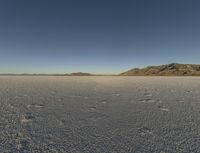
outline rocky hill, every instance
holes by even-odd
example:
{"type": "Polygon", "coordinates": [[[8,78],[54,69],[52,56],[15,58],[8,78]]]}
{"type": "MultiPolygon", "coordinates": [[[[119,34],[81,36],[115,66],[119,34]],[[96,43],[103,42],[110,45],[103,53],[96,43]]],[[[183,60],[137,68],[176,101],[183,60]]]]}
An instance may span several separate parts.
{"type": "Polygon", "coordinates": [[[71,76],[93,76],[95,74],[88,73],[78,72],[74,72],[76,73],[66,74],[64,75],[71,76]]]}
{"type": "Polygon", "coordinates": [[[132,69],[123,73],[122,73],[118,75],[125,76],[200,76],[200,65],[188,64],[184,64],[172,63],[170,64],[163,65],[157,66],[151,66],[139,69],[139,68],[132,69]]]}

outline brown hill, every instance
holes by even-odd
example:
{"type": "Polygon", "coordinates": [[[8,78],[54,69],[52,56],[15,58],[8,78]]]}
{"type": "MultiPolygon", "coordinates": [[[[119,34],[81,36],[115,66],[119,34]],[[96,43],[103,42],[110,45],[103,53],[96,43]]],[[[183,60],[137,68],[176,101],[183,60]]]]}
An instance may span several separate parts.
{"type": "Polygon", "coordinates": [[[120,74],[118,75],[125,76],[200,76],[200,65],[189,64],[185,64],[171,63],[171,64],[156,66],[151,66],[144,68],[140,69],[138,68],[132,69],[126,72],[120,74]]]}
{"type": "Polygon", "coordinates": [[[75,73],[67,74],[65,75],[72,76],[93,76],[95,74],[85,73],[81,72],[77,72],[75,73]]]}

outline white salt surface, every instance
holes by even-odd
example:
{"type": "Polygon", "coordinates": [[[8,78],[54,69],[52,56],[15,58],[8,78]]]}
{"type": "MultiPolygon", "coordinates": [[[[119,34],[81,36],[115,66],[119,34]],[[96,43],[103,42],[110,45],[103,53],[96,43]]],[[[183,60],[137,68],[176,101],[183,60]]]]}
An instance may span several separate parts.
{"type": "Polygon", "coordinates": [[[96,77],[53,77],[25,76],[1,76],[0,82],[0,152],[39,153],[54,152],[85,153],[124,153],[143,152],[141,153],[158,152],[168,153],[177,152],[200,152],[200,78],[196,77],[96,77]]]}

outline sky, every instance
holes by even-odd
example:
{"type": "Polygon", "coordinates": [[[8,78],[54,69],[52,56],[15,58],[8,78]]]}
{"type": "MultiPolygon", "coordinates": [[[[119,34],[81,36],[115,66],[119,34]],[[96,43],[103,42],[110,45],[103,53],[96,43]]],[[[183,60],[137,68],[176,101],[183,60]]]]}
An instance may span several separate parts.
{"type": "Polygon", "coordinates": [[[200,64],[200,0],[0,0],[0,73],[57,73],[86,72],[101,74],[113,74],[123,72],[131,68],[172,63],[187,63],[200,64]]]}

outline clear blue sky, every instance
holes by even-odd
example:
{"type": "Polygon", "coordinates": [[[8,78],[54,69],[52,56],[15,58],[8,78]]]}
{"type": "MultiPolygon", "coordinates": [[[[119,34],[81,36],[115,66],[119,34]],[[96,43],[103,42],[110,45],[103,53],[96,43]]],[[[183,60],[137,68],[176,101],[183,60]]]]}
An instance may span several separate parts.
{"type": "Polygon", "coordinates": [[[182,63],[200,63],[200,0],[0,0],[0,73],[66,73],[79,71],[97,73],[115,73],[122,72],[131,68],[175,62],[182,63]]]}

